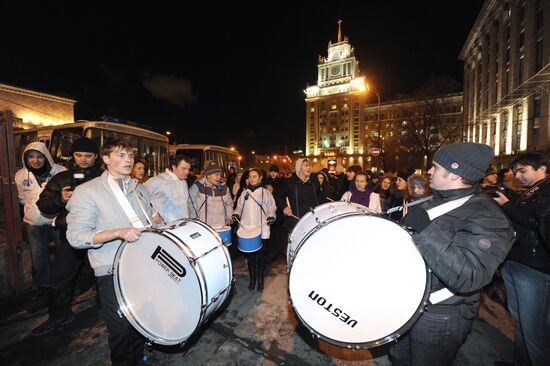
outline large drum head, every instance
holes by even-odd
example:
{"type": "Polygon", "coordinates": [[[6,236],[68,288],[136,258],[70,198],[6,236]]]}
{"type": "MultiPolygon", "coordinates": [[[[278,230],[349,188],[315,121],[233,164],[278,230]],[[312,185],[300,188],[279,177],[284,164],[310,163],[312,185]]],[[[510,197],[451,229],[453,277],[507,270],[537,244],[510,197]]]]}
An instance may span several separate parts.
{"type": "Polygon", "coordinates": [[[200,282],[195,271],[180,246],[166,237],[154,232],[143,232],[139,240],[132,243],[125,243],[120,247],[115,260],[114,274],[116,295],[122,311],[130,322],[141,334],[159,344],[170,345],[182,343],[192,334],[199,324],[201,316],[202,294],[200,282]]]}
{"type": "Polygon", "coordinates": [[[420,314],[419,310],[427,296],[428,274],[424,261],[413,243],[409,234],[397,224],[379,217],[358,214],[334,219],[309,234],[299,247],[289,272],[289,294],[297,315],[310,330],[326,341],[343,347],[372,347],[391,341],[407,330],[420,314]]]}

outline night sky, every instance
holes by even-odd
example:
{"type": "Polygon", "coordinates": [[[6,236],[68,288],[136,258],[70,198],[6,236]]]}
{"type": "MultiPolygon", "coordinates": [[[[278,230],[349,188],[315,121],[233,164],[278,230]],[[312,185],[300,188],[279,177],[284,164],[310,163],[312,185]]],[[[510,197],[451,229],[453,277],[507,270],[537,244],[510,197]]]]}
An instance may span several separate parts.
{"type": "Polygon", "coordinates": [[[318,55],[326,56],[328,40],[337,41],[337,19],[343,19],[343,33],[355,48],[361,71],[387,101],[398,93],[408,93],[419,87],[432,75],[448,75],[462,84],[462,65],[458,56],[483,4],[481,0],[444,2],[440,1],[362,1],[332,5],[321,2],[206,2],[176,2],[152,1],[139,8],[129,2],[126,6],[97,2],[57,2],[33,4],[21,1],[3,1],[0,6],[3,38],[0,62],[0,82],[76,99],[75,118],[96,120],[105,115],[126,119],[150,126],[157,132],[175,131],[179,143],[207,143],[236,146],[243,152],[253,148],[261,154],[303,147],[305,128],[304,88],[316,83],[318,55]]]}

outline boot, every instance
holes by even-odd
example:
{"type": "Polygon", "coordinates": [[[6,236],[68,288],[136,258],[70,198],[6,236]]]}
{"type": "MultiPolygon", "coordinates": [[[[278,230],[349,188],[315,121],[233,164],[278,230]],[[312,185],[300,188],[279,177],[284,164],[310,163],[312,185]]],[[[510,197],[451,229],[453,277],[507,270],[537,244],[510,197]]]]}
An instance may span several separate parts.
{"type": "Polygon", "coordinates": [[[256,255],[255,253],[250,253],[252,254],[248,254],[247,263],[248,261],[248,267],[250,279],[249,286],[248,285],[249,290],[254,290],[254,289],[256,285],[256,263],[255,259],[256,255]]]}
{"type": "Polygon", "coordinates": [[[265,264],[265,260],[264,256],[260,253],[257,260],[257,283],[258,281],[257,290],[260,292],[262,292],[264,288],[264,276],[265,264]]]}

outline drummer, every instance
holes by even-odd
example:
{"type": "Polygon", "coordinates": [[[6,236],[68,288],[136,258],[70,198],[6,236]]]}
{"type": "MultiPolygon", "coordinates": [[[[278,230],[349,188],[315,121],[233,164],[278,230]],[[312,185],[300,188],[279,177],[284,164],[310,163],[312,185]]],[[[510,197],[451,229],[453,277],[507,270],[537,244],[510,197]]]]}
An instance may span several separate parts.
{"type": "Polygon", "coordinates": [[[109,335],[108,340],[113,365],[142,364],[145,340],[131,325],[126,318],[118,313],[119,308],[113,282],[112,268],[116,252],[123,241],[132,242],[138,240],[144,227],[150,225],[153,212],[150,203],[149,192],[136,180],[130,178],[134,157],[134,150],[125,140],[115,140],[104,143],[101,153],[103,162],[106,168],[102,175],[77,187],[66,207],[69,212],[67,218],[67,239],[75,249],[88,249],[89,262],[94,270],[109,335]]]}
{"type": "Polygon", "coordinates": [[[189,189],[189,193],[191,206],[190,213],[192,218],[196,218],[216,229],[220,229],[227,225],[231,224],[233,211],[233,201],[227,185],[222,182],[222,175],[223,171],[219,165],[213,161],[209,161],[206,165],[205,170],[205,176],[198,181],[189,189]]]}
{"type": "Polygon", "coordinates": [[[446,145],[436,152],[429,174],[433,197],[425,202],[411,207],[401,223],[414,229],[413,240],[428,266],[432,271],[429,301],[425,311],[413,327],[390,350],[390,358],[393,365],[451,365],[459,349],[472,327],[473,322],[478,314],[480,290],[490,282],[497,268],[505,258],[512,245],[513,233],[510,223],[489,195],[483,192],[478,183],[482,178],[493,157],[493,151],[488,145],[468,142],[446,145]]]}
{"type": "Polygon", "coordinates": [[[293,228],[301,217],[320,204],[322,200],[320,196],[319,187],[311,173],[312,165],[309,159],[305,158],[296,160],[295,169],[295,173],[281,185],[280,191],[276,194],[277,206],[283,209],[283,213],[287,218],[286,225],[289,229],[293,228]]]}
{"type": "Polygon", "coordinates": [[[260,227],[262,245],[258,250],[246,254],[250,278],[249,286],[249,290],[254,290],[263,291],[264,286],[265,258],[269,251],[270,227],[275,221],[276,215],[276,205],[273,197],[270,191],[263,186],[262,181],[262,175],[259,169],[253,168],[248,171],[249,180],[249,184],[239,198],[233,216],[233,221],[241,225],[243,229],[260,227]]]}
{"type": "Polygon", "coordinates": [[[188,203],[189,197],[188,188],[186,180],[191,168],[188,158],[182,155],[176,155],[170,159],[170,169],[167,168],[166,171],[151,178],[144,184],[150,194],[153,207],[157,210],[165,223],[180,219],[189,217],[188,203]]]}

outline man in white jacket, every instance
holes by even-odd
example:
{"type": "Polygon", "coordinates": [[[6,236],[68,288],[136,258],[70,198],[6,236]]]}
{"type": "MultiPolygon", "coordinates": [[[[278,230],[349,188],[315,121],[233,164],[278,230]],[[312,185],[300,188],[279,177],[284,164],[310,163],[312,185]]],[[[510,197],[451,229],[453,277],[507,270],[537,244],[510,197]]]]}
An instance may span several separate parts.
{"type": "Polygon", "coordinates": [[[15,179],[20,204],[23,205],[25,229],[27,233],[27,238],[30,248],[32,261],[33,283],[38,289],[40,294],[46,294],[49,286],[49,273],[48,246],[49,240],[54,240],[57,248],[59,244],[59,234],[52,225],[54,218],[49,218],[42,215],[36,204],[46,183],[56,174],[67,169],[63,166],[55,164],[45,144],[41,142],[32,142],[26,146],[22,155],[23,168],[16,172],[15,179]]]}
{"type": "Polygon", "coordinates": [[[216,229],[220,228],[231,223],[233,211],[233,202],[228,187],[221,181],[222,175],[222,169],[216,163],[212,162],[205,168],[205,177],[202,178],[189,189],[191,208],[190,210],[192,218],[196,218],[216,229]]]}
{"type": "Polygon", "coordinates": [[[171,169],[166,169],[166,171],[156,176],[149,179],[144,185],[147,189],[151,197],[151,201],[154,208],[160,215],[165,223],[180,219],[189,217],[188,205],[189,193],[186,179],[189,173],[190,169],[189,159],[182,155],[177,155],[169,160],[171,169]]]}

